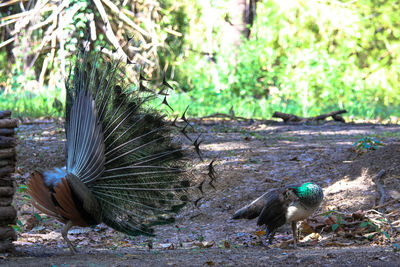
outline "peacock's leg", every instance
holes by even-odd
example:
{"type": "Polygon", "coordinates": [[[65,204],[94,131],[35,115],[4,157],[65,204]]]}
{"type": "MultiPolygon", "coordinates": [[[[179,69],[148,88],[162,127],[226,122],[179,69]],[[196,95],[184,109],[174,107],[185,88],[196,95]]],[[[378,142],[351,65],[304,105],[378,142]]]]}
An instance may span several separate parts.
{"type": "Polygon", "coordinates": [[[272,242],[274,238],[275,232],[276,234],[276,229],[275,229],[271,232],[270,233],[267,227],[265,228],[266,236],[268,239],[268,243],[271,244],[272,244],[272,242]]]}
{"type": "Polygon", "coordinates": [[[295,250],[297,247],[297,222],[295,221],[293,221],[291,222],[293,235],[294,245],[295,250]]]}
{"type": "Polygon", "coordinates": [[[67,244],[70,249],[72,253],[72,254],[76,254],[76,250],[69,239],[68,238],[68,231],[73,225],[72,221],[68,221],[65,225],[63,229],[62,230],[62,236],[67,243],[67,244]]]}

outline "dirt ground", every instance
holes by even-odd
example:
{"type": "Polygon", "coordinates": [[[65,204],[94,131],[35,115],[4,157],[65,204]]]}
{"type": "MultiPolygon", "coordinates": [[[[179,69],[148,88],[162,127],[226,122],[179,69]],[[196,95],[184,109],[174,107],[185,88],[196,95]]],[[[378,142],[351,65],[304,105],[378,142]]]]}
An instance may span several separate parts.
{"type": "MultiPolygon", "coordinates": [[[[78,254],[72,256],[61,238],[60,230],[62,225],[52,218],[46,218],[43,214],[40,222],[34,217],[35,211],[26,197],[23,187],[18,188],[15,204],[19,211],[20,228],[15,254],[0,254],[0,266],[167,266],[205,266],[210,265],[247,266],[294,265],[307,266],[315,264],[326,266],[400,266],[400,125],[361,124],[328,122],[320,125],[291,125],[269,121],[193,121],[204,140],[201,147],[205,161],[195,166],[199,171],[204,170],[210,160],[216,159],[215,170],[219,174],[214,189],[207,185],[205,197],[199,201],[198,208],[191,206],[179,214],[175,224],[156,228],[156,237],[130,237],[116,232],[102,224],[94,228],[74,228],[69,233],[70,238],[78,248],[78,254]],[[269,189],[291,184],[300,184],[308,181],[315,182],[323,188],[325,197],[319,211],[301,225],[301,241],[298,249],[293,249],[291,230],[282,228],[272,245],[267,246],[261,228],[257,227],[255,221],[240,220],[234,221],[230,219],[234,211],[247,204],[269,189]],[[357,152],[353,144],[367,135],[385,144],[375,150],[363,149],[357,152]],[[374,178],[382,170],[383,176],[374,178]]],[[[18,184],[24,184],[32,170],[64,166],[64,135],[62,123],[50,120],[21,125],[18,131],[20,142],[18,149],[19,160],[16,178],[18,184]]]]}

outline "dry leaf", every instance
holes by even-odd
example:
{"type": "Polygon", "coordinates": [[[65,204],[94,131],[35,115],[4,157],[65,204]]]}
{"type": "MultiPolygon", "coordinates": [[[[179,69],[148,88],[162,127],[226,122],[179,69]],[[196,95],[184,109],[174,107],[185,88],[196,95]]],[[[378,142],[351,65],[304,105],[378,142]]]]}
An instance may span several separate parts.
{"type": "Polygon", "coordinates": [[[260,237],[261,236],[265,236],[266,235],[266,231],[264,230],[260,230],[262,231],[257,231],[254,233],[255,235],[260,237]]]}
{"type": "Polygon", "coordinates": [[[309,234],[314,233],[314,229],[307,223],[308,222],[302,221],[300,225],[301,229],[301,232],[307,234],[309,234]]]}
{"type": "Polygon", "coordinates": [[[307,242],[311,240],[317,240],[321,237],[319,233],[312,233],[308,235],[302,239],[302,242],[307,242]]]}
{"type": "Polygon", "coordinates": [[[229,242],[225,240],[224,241],[224,248],[229,249],[231,246],[229,242]]]}
{"type": "Polygon", "coordinates": [[[358,220],[362,221],[365,217],[365,215],[363,211],[359,210],[357,211],[352,214],[352,218],[355,220],[358,220]]]}
{"type": "Polygon", "coordinates": [[[212,247],[215,243],[214,241],[209,241],[211,242],[205,241],[201,242],[198,242],[194,243],[194,245],[199,247],[200,248],[208,248],[212,247]]]}

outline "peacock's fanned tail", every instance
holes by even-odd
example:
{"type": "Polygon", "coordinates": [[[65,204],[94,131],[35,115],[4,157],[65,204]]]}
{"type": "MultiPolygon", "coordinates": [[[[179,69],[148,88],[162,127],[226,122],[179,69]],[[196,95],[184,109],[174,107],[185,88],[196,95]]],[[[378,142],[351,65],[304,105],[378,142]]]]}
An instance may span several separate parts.
{"type": "MultiPolygon", "coordinates": [[[[80,143],[68,141],[68,147],[67,172],[70,173],[68,166],[74,166],[75,173],[79,171],[81,175],[74,173],[86,185],[97,201],[100,207],[101,219],[107,225],[119,231],[132,235],[152,233],[151,226],[173,222],[173,214],[185,205],[191,199],[189,191],[194,187],[193,178],[187,168],[188,163],[186,159],[187,149],[171,141],[175,131],[170,122],[164,120],[164,116],[154,109],[150,107],[149,103],[158,99],[156,93],[139,91],[139,87],[124,84],[124,66],[120,61],[109,61],[98,54],[89,56],[86,52],[80,52],[77,57],[75,66],[67,81],[66,118],[66,136],[79,135],[77,131],[71,133],[72,129],[78,128],[82,131],[86,127],[74,127],[70,125],[76,122],[71,107],[79,98],[83,91],[91,95],[97,118],[97,122],[101,126],[102,136],[97,134],[99,140],[103,137],[104,149],[100,148],[94,151],[93,145],[86,145],[92,140],[80,140],[80,143]],[[97,155],[91,160],[85,159],[84,155],[97,155]],[[80,155],[70,156],[78,151],[80,155]],[[104,153],[101,158],[98,153],[104,153]]],[[[96,126],[89,129],[95,131],[96,126]]],[[[89,121],[93,125],[97,123],[89,121]]]]}

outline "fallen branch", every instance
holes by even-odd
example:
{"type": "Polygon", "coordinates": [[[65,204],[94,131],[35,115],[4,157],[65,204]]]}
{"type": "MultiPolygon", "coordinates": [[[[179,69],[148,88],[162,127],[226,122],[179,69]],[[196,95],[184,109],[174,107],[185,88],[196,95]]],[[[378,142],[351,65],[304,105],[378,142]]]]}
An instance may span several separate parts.
{"type": "Polygon", "coordinates": [[[276,112],[271,116],[275,118],[280,118],[284,120],[284,122],[296,122],[300,123],[311,122],[315,121],[324,120],[329,117],[331,117],[336,121],[345,122],[344,120],[339,114],[347,113],[347,111],[345,110],[340,110],[336,111],[333,111],[325,114],[317,115],[319,116],[304,118],[306,117],[301,117],[291,114],[279,112],[276,112]]]}

